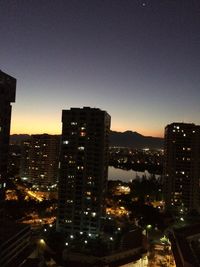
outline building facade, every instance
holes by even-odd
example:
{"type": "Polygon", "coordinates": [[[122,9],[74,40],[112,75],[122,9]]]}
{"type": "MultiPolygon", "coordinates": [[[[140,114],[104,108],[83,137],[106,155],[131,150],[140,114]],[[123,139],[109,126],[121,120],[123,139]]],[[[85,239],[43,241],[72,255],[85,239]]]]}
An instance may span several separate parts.
{"type": "Polygon", "coordinates": [[[166,126],[165,131],[165,151],[164,174],[164,192],[166,207],[169,208],[172,206],[176,207],[185,208],[187,212],[193,210],[200,211],[200,153],[200,126],[196,126],[195,124],[185,123],[173,123],[166,126]]]}
{"type": "Polygon", "coordinates": [[[63,110],[62,115],[62,129],[61,148],[59,170],[59,197],[57,224],[57,231],[67,233],[72,235],[82,233],[88,234],[90,236],[95,236],[99,234],[101,218],[105,212],[105,196],[107,183],[108,169],[109,129],[110,131],[110,117],[107,112],[94,108],[85,107],[83,108],[72,108],[69,110],[63,110]]]}
{"type": "Polygon", "coordinates": [[[1,71],[0,72],[0,224],[3,217],[3,201],[5,197],[6,180],[7,176],[8,151],[9,147],[10,123],[11,121],[11,108],[12,110],[11,102],[15,102],[16,84],[16,79],[1,71]]]}
{"type": "Polygon", "coordinates": [[[0,266],[3,267],[21,266],[21,264],[25,259],[25,258],[29,256],[31,251],[30,248],[31,230],[29,225],[17,224],[13,224],[13,222],[6,222],[6,229],[4,235],[4,242],[0,242],[0,266]]]}
{"type": "Polygon", "coordinates": [[[54,184],[57,183],[58,177],[58,160],[59,156],[60,136],[57,135],[40,134],[36,135],[32,135],[29,140],[24,141],[22,146],[21,167],[21,178],[27,178],[27,180],[40,189],[45,188],[54,184]]]}
{"type": "Polygon", "coordinates": [[[5,197],[6,183],[8,176],[8,164],[9,142],[10,131],[11,113],[11,102],[15,102],[16,84],[16,79],[1,71],[0,72],[0,266],[2,267],[19,266],[13,262],[19,257],[19,256],[28,247],[30,238],[30,226],[25,226],[11,222],[4,215],[5,211],[4,204],[5,197]]]}

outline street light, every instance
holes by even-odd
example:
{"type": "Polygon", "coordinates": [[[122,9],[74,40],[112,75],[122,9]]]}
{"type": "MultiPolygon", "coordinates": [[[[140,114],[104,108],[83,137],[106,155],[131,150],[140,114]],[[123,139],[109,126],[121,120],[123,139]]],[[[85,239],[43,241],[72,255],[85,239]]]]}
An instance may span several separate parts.
{"type": "Polygon", "coordinates": [[[151,226],[153,225],[149,224],[145,227],[149,230],[153,227],[151,226]]]}
{"type": "Polygon", "coordinates": [[[39,242],[41,244],[45,244],[45,243],[44,239],[40,239],[39,242]]]}

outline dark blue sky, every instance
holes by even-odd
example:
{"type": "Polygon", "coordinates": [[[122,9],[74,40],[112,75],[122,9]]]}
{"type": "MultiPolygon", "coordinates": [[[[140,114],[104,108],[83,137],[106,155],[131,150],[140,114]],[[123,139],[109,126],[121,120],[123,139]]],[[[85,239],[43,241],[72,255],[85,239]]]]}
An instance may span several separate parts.
{"type": "Polygon", "coordinates": [[[164,125],[174,121],[192,122],[200,124],[200,32],[200,1],[195,0],[57,0],[0,0],[0,68],[17,78],[17,100],[13,106],[12,133],[37,133],[42,132],[59,133],[61,128],[61,109],[86,106],[97,107],[107,110],[112,117],[112,130],[130,130],[137,131],[145,135],[153,135],[162,136],[164,125]]]}

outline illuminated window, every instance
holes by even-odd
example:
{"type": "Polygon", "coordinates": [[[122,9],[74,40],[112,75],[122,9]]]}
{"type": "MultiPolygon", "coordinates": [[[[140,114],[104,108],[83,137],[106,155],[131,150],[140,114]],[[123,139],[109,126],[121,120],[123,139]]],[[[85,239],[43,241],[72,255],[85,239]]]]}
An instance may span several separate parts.
{"type": "Polygon", "coordinates": [[[73,203],[73,200],[71,199],[66,200],[67,203],[73,203]]]}
{"type": "Polygon", "coordinates": [[[86,133],[84,132],[80,132],[80,136],[86,136],[86,133]]]}
{"type": "Polygon", "coordinates": [[[65,220],[66,223],[71,223],[73,221],[69,220],[65,220]]]}
{"type": "Polygon", "coordinates": [[[63,143],[63,144],[67,145],[65,144],[69,144],[69,141],[68,140],[64,140],[63,143]]]}
{"type": "Polygon", "coordinates": [[[79,170],[83,170],[84,168],[84,166],[77,166],[78,171],[79,170]]]}

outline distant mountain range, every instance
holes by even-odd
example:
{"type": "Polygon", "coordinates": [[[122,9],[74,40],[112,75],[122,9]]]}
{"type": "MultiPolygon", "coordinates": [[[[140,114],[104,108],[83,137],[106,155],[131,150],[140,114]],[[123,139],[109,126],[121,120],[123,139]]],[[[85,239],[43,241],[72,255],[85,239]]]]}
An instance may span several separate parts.
{"type": "Polygon", "coordinates": [[[148,136],[144,136],[136,132],[129,131],[121,132],[111,131],[110,142],[112,147],[113,146],[131,147],[134,148],[143,148],[147,147],[153,149],[151,148],[156,148],[158,149],[163,148],[163,138],[154,137],[148,136]]]}
{"type": "MultiPolygon", "coordinates": [[[[136,132],[129,131],[121,132],[111,131],[110,136],[110,145],[113,146],[127,147],[138,148],[146,148],[144,147],[152,148],[156,148],[158,149],[163,148],[163,138],[154,137],[148,136],[144,136],[136,132]]],[[[19,144],[24,140],[30,138],[30,135],[24,134],[15,134],[10,136],[10,143],[13,144],[19,144]]]]}
{"type": "Polygon", "coordinates": [[[12,134],[14,135],[10,135],[10,143],[13,144],[19,144],[23,141],[30,138],[30,135],[26,134],[12,134]]]}

